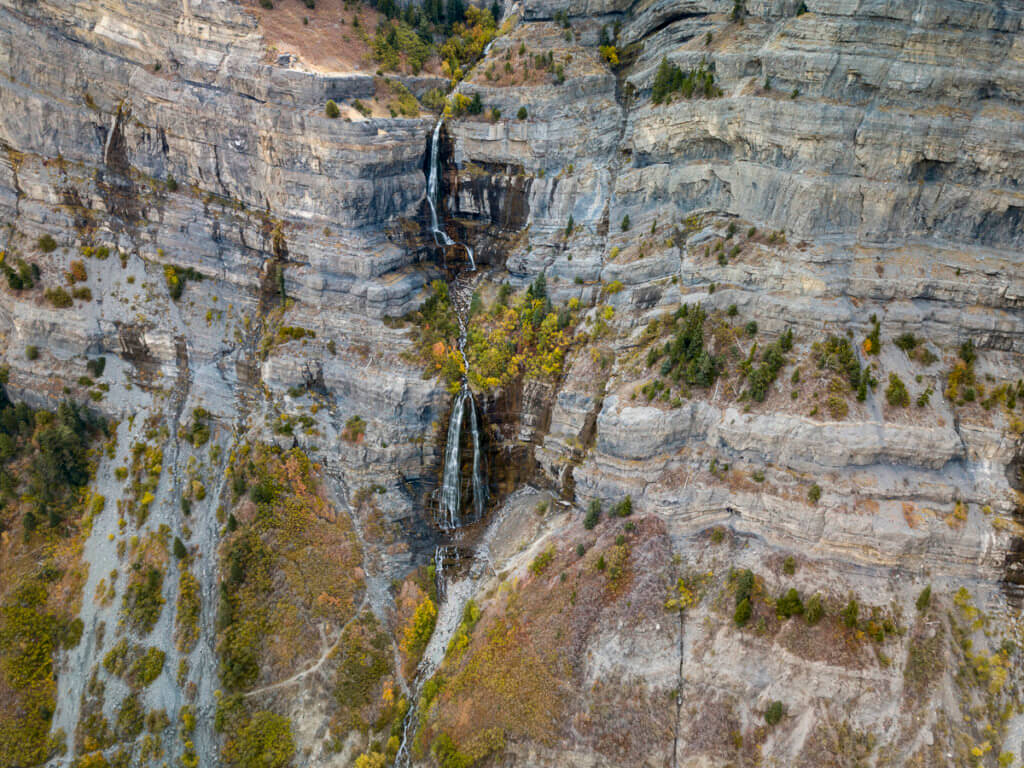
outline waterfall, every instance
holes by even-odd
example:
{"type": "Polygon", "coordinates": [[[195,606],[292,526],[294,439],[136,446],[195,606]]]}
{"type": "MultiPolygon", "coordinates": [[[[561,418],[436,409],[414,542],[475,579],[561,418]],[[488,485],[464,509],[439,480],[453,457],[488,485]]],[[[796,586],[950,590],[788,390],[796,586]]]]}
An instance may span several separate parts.
{"type": "Polygon", "coordinates": [[[471,272],[476,270],[474,252],[468,244],[452,240],[440,226],[437,213],[438,174],[438,162],[440,139],[440,133],[444,119],[442,114],[435,126],[432,135],[430,150],[429,172],[427,182],[427,199],[431,215],[431,230],[435,243],[446,247],[458,245],[465,249],[471,265],[471,272]]]}
{"type": "Polygon", "coordinates": [[[446,443],[440,507],[440,523],[443,528],[457,528],[460,520],[461,497],[461,428],[465,410],[465,401],[469,391],[464,382],[453,402],[446,443]]]}
{"type": "Polygon", "coordinates": [[[467,393],[469,394],[470,424],[473,454],[471,476],[474,509],[475,513],[474,520],[482,519],[484,513],[487,499],[487,489],[483,477],[481,463],[481,455],[478,424],[475,404],[467,387],[467,393]]]}
{"type": "MultiPolygon", "coordinates": [[[[444,529],[453,529],[482,518],[487,503],[487,489],[483,474],[483,465],[480,446],[479,423],[474,399],[467,380],[464,376],[459,391],[454,399],[447,435],[440,499],[439,525],[444,529]],[[467,409],[469,413],[470,443],[472,454],[469,487],[472,499],[472,514],[467,517],[462,515],[463,497],[462,457],[463,428],[467,409]]],[[[476,271],[474,252],[469,245],[451,239],[440,224],[438,214],[439,155],[440,135],[444,119],[442,115],[436,123],[431,136],[426,196],[430,211],[430,227],[435,243],[446,247],[458,245],[466,250],[472,272],[476,271]]],[[[466,371],[469,367],[465,352],[467,337],[468,305],[452,290],[452,300],[460,331],[457,346],[466,371]]]]}
{"type": "MultiPolygon", "coordinates": [[[[411,764],[409,745],[418,723],[417,706],[423,682],[431,677],[444,657],[445,649],[459,626],[463,609],[481,575],[482,564],[465,579],[454,583],[451,596],[446,571],[450,563],[457,565],[463,557],[460,547],[451,543],[459,538],[458,529],[484,518],[488,496],[481,445],[479,417],[467,377],[463,375],[459,389],[453,400],[444,453],[444,463],[439,502],[438,526],[444,531],[453,531],[434,549],[435,581],[439,611],[437,626],[417,670],[410,692],[410,705],[402,724],[402,735],[393,765],[405,768],[411,764]],[[471,498],[471,509],[463,515],[464,497],[463,457],[464,439],[472,453],[466,490],[471,498]],[[463,434],[468,410],[468,440],[463,434]]],[[[466,249],[470,273],[476,272],[474,254],[470,245],[452,240],[440,225],[437,211],[439,147],[443,116],[434,127],[430,147],[427,186],[431,233],[436,244],[446,247],[460,246],[466,249]]],[[[465,371],[470,370],[465,351],[468,335],[468,322],[472,281],[456,279],[450,283],[450,298],[459,326],[457,345],[465,371]]]]}
{"type": "Polygon", "coordinates": [[[484,478],[478,419],[475,403],[467,382],[464,380],[454,400],[447,435],[440,500],[439,525],[444,529],[454,529],[482,518],[485,510],[488,493],[484,478]],[[462,513],[462,432],[468,409],[469,416],[470,447],[472,451],[469,488],[472,501],[472,514],[466,517],[462,513]]]}

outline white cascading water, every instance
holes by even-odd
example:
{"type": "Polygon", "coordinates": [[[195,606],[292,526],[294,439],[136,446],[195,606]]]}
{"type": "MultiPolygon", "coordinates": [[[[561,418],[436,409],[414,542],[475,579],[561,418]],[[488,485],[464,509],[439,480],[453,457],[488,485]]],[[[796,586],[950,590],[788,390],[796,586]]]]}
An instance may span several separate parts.
{"type": "Polygon", "coordinates": [[[458,526],[460,522],[461,498],[461,429],[465,411],[465,405],[468,389],[464,384],[453,401],[445,451],[444,467],[440,501],[440,513],[439,522],[442,528],[450,529],[458,526]]]}
{"type": "MultiPolygon", "coordinates": [[[[487,491],[483,476],[479,431],[475,402],[467,381],[464,377],[459,391],[454,399],[447,436],[440,499],[439,525],[444,529],[453,529],[482,518],[487,498],[487,491]],[[473,514],[468,518],[462,515],[462,483],[461,460],[462,430],[467,408],[470,413],[471,446],[473,453],[470,482],[472,496],[473,514]]],[[[438,190],[440,133],[444,122],[441,116],[434,128],[431,139],[429,169],[427,183],[427,198],[431,216],[431,230],[436,244],[447,246],[458,245],[466,249],[470,264],[470,271],[476,271],[474,253],[469,245],[453,241],[439,224],[436,199],[438,190]]],[[[468,361],[465,355],[467,332],[466,326],[468,309],[454,294],[452,300],[461,332],[457,344],[463,361],[464,369],[468,370],[468,361]]]]}
{"type": "Polygon", "coordinates": [[[452,240],[439,224],[437,213],[438,171],[438,162],[440,139],[440,133],[444,119],[442,114],[433,131],[431,141],[429,171],[427,183],[427,199],[431,214],[431,231],[436,244],[447,246],[459,245],[465,249],[471,265],[471,271],[476,271],[475,257],[472,248],[467,244],[452,240]]]}
{"type": "MultiPolygon", "coordinates": [[[[439,504],[438,525],[444,530],[454,530],[483,518],[488,496],[484,472],[476,407],[468,381],[464,375],[459,391],[454,398],[445,447],[444,465],[439,504]],[[462,432],[467,408],[469,412],[470,446],[472,453],[469,488],[472,498],[472,514],[462,515],[462,432]]],[[[412,702],[403,720],[402,736],[393,765],[402,768],[410,765],[409,739],[416,729],[418,696],[423,682],[433,674],[461,618],[462,608],[472,593],[474,583],[480,576],[479,571],[463,584],[450,602],[445,571],[447,563],[460,560],[459,548],[450,544],[441,544],[435,548],[435,584],[440,607],[438,625],[417,671],[411,691],[412,702]]],[[[427,189],[427,196],[431,217],[431,232],[437,245],[464,247],[467,253],[471,273],[476,271],[474,253],[469,245],[452,240],[439,224],[437,210],[439,139],[444,120],[441,116],[432,133],[427,189]]],[[[456,282],[449,293],[460,330],[457,346],[466,372],[470,368],[465,353],[469,304],[465,297],[472,291],[456,282]]]]}

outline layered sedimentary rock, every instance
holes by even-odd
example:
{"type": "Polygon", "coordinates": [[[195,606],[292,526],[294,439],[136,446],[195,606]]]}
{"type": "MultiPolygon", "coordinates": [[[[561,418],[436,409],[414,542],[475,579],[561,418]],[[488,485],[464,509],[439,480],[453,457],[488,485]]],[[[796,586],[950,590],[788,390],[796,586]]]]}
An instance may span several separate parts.
{"type": "MultiPolygon", "coordinates": [[[[442,219],[482,257],[481,296],[505,280],[520,288],[543,274],[555,305],[578,300],[575,340],[558,376],[479,393],[487,420],[494,502],[466,579],[455,578],[426,655],[438,686],[424,698],[414,668],[401,675],[409,618],[430,584],[394,586],[429,558],[450,388],[424,365],[411,328],[392,321],[419,307],[445,263],[425,234],[425,163],[434,116],[329,120],[322,105],[372,99],[379,87],[372,70],[334,73],[278,61],[253,8],[226,1],[61,3],[0,2],[0,203],[6,259],[38,266],[33,288],[2,290],[0,325],[11,394],[42,406],[70,396],[119,421],[117,450],[100,460],[94,487],[108,502],[84,546],[83,643],[60,658],[54,731],[63,728],[65,763],[94,751],[77,733],[95,699],[90,670],[109,687],[99,709],[114,722],[127,689],[101,662],[118,641],[119,603],[93,599],[112,570],[130,574],[117,540],[161,529],[187,540],[203,599],[198,643],[178,649],[171,613],[185,566],[169,561],[163,617],[146,642],[167,651],[164,675],[141,695],[146,709],[200,713],[194,734],[174,722],[162,733],[166,759],[230,760],[214,724],[225,648],[217,643],[225,541],[254,514],[234,484],[243,444],[297,446],[321,466],[323,510],[360,563],[344,605],[295,645],[305,656],[261,671],[244,698],[290,719],[300,765],[349,765],[360,752],[388,752],[389,724],[347,722],[336,714],[348,652],[373,654],[353,637],[383,627],[391,697],[414,706],[404,729],[414,763],[463,759],[553,765],[994,765],[1002,752],[1024,753],[1019,703],[1022,407],[1014,398],[1024,356],[1021,11],[1001,4],[808,2],[732,3],[527,2],[459,88],[480,95],[486,112],[444,123],[442,219]],[[671,382],[659,352],[698,305],[708,314],[705,344],[727,369],[711,386],[671,382]],[[163,441],[162,470],[145,523],[120,525],[118,501],[128,495],[115,469],[133,466],[133,445],[163,441]],[[651,100],[661,62],[711,70],[720,96],[651,100]],[[862,394],[824,363],[819,345],[834,335],[875,380],[862,394]],[[744,369],[790,329],[794,339],[761,398],[744,369]],[[208,413],[214,436],[202,450],[188,436],[197,407],[208,413]],[[105,391],[88,377],[87,361],[103,355],[105,391]],[[890,374],[904,382],[909,406],[889,401],[890,374]],[[803,615],[785,615],[789,588],[801,595],[803,615]],[[973,378],[953,389],[950,375],[963,362],[973,378]],[[62,285],[71,298],[66,308],[44,294],[62,285]],[[812,622],[811,595],[826,606],[812,622]],[[603,515],[583,524],[595,500],[603,515]],[[615,66],[598,46],[615,45],[615,66]]],[[[437,81],[406,79],[414,93],[437,81]]]]}

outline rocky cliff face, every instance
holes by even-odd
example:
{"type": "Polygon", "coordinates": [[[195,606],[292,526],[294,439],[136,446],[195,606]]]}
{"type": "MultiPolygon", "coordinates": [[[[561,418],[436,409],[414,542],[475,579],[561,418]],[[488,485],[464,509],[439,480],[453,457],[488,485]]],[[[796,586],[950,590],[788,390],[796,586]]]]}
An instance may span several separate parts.
{"type": "MultiPolygon", "coordinates": [[[[478,386],[494,500],[486,521],[447,539],[433,525],[451,389],[424,352],[431,282],[460,272],[462,251],[432,245],[424,197],[432,116],[362,118],[356,102],[384,115],[375,66],[337,73],[273,51],[269,12],[225,0],[64,3],[0,1],[0,207],[6,268],[37,270],[30,284],[0,289],[0,325],[10,396],[44,408],[70,397],[117,421],[115,446],[98,458],[92,488],[107,504],[80,536],[82,642],[57,656],[53,764],[248,764],[242,748],[284,721],[295,749],[273,765],[377,765],[394,759],[427,765],[1016,765],[1024,751],[1020,690],[1024,316],[1021,10],[1005,3],[683,2],[524,2],[458,89],[485,109],[448,118],[442,134],[442,216],[451,234],[473,245],[483,267],[450,283],[484,305],[470,322],[471,359],[486,366],[484,333],[503,282],[521,290],[541,276],[567,338],[564,360],[540,373],[478,386]],[[143,632],[123,602],[136,573],[155,563],[163,573],[161,618],[143,632]],[[145,687],[107,660],[120,641],[164,651],[163,672],[145,687]],[[182,641],[183,591],[199,592],[193,641],[182,641]],[[131,696],[154,718],[144,733],[121,724],[131,696]],[[257,636],[258,670],[243,664],[240,636],[257,636]],[[688,94],[682,82],[708,72],[713,89],[688,94]],[[330,98],[352,119],[324,115],[330,98]],[[86,363],[105,356],[102,377],[86,363]],[[188,552],[167,556],[176,537],[188,552]]],[[[308,13],[311,26],[350,9],[324,1],[308,13]]],[[[400,79],[416,94],[443,81],[428,75],[400,79]]],[[[16,527],[6,553],[24,555],[16,527]]]]}

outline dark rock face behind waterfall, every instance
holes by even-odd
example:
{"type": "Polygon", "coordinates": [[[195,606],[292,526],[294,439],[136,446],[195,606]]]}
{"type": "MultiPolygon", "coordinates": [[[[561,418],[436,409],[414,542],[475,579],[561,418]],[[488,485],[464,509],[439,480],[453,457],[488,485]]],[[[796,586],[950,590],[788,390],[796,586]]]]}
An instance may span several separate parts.
{"type": "Polygon", "coordinates": [[[413,75],[409,56],[424,39],[366,3],[241,0],[0,0],[0,382],[0,768],[35,766],[692,766],[1017,766],[1023,759],[1024,582],[1024,72],[1020,50],[1024,10],[1012,2],[923,2],[532,0],[503,4],[504,22],[485,56],[465,68],[443,116],[436,95],[451,84],[435,54],[413,75]],[[407,47],[394,73],[382,59],[390,25],[407,47]],[[52,487],[74,475],[82,494],[53,501],[52,487]],[[86,458],[68,434],[93,440],[86,458]]]}

